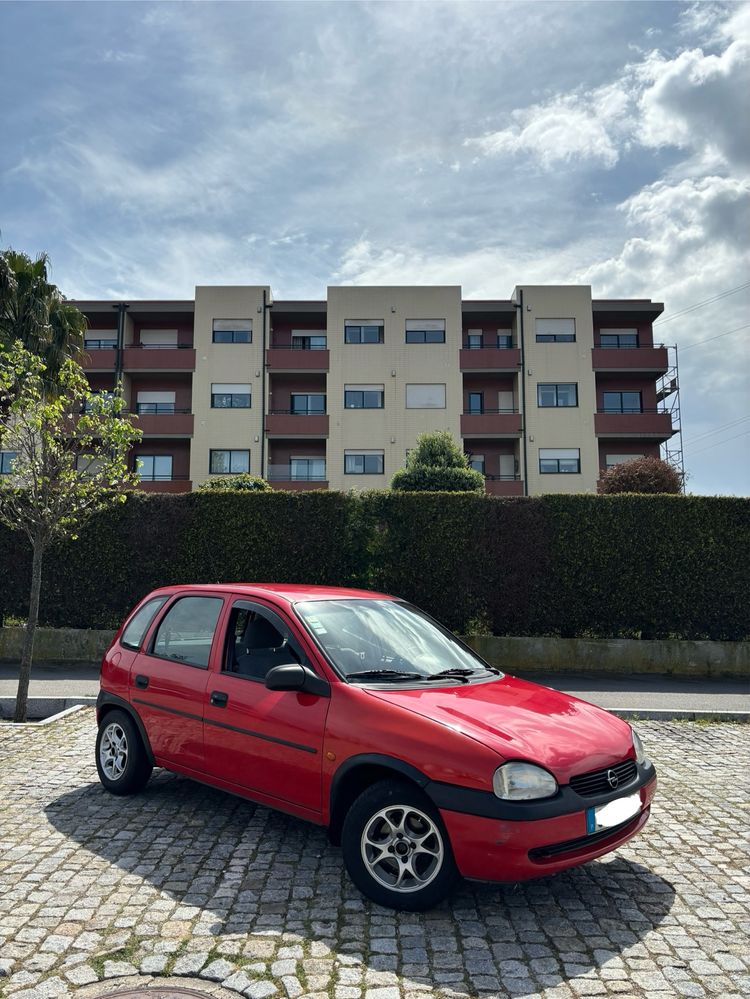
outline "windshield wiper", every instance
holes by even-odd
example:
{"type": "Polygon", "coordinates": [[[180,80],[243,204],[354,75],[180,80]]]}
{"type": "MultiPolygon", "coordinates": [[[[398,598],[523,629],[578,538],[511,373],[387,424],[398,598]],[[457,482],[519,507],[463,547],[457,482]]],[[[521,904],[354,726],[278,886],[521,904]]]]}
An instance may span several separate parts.
{"type": "Polygon", "coordinates": [[[449,668],[434,674],[429,674],[426,678],[430,680],[443,679],[458,679],[464,682],[468,682],[468,677],[476,675],[477,671],[467,668],[449,668]]]}
{"type": "Polygon", "coordinates": [[[420,673],[386,669],[370,669],[346,674],[346,680],[357,679],[383,679],[390,681],[398,682],[402,680],[421,679],[425,679],[425,675],[420,673]]]}

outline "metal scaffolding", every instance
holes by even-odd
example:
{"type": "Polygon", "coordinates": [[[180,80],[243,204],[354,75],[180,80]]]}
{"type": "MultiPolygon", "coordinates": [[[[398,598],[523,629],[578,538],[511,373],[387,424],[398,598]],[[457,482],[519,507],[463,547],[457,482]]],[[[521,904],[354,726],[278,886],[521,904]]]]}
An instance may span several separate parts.
{"type": "Polygon", "coordinates": [[[663,345],[667,348],[668,360],[668,369],[657,381],[657,401],[662,411],[671,414],[673,433],[669,439],[662,444],[664,460],[672,464],[679,473],[681,477],[683,493],[685,489],[685,478],[681,419],[678,360],[678,351],[676,345],[663,345]]]}

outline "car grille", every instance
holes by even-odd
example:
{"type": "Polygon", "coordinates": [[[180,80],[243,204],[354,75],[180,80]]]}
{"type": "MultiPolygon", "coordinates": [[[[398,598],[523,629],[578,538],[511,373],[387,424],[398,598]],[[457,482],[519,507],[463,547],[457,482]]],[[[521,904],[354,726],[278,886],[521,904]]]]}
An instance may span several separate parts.
{"type": "Polygon", "coordinates": [[[569,785],[580,795],[585,797],[603,794],[624,788],[632,782],[637,776],[637,767],[634,759],[626,759],[620,763],[608,768],[572,777],[569,785]],[[609,779],[609,775],[612,771],[617,776],[617,783],[613,786],[609,779]]]}

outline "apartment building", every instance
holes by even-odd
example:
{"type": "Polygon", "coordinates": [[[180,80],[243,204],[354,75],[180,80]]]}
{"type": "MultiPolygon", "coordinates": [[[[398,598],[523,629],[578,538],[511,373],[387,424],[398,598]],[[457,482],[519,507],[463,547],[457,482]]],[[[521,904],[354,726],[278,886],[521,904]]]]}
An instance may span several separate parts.
{"type": "Polygon", "coordinates": [[[110,393],[121,382],[128,410],[137,415],[144,436],[131,456],[145,491],[189,492],[210,477],[249,471],[286,490],[387,487],[421,432],[445,428],[462,441],[474,467],[484,474],[488,492],[500,495],[535,495],[552,492],[594,492],[602,469],[638,455],[658,455],[674,431],[668,396],[676,389],[666,347],[654,344],[652,324],[664,307],[649,300],[593,301],[589,286],[517,286],[509,300],[463,300],[460,287],[329,287],[325,301],[273,301],[269,286],[197,287],[192,301],[77,301],[88,320],[85,368],[93,390],[110,393]]]}

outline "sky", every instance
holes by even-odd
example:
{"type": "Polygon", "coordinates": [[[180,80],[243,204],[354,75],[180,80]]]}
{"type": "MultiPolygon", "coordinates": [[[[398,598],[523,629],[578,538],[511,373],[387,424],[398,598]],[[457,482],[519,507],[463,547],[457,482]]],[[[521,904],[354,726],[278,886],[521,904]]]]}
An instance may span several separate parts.
{"type": "Polygon", "coordinates": [[[594,297],[649,297],[666,305],[654,338],[679,347],[683,440],[689,492],[748,495],[750,481],[750,3],[592,2],[424,3],[0,3],[0,246],[50,254],[53,279],[69,298],[192,298],[195,284],[267,284],[277,298],[324,298],[328,284],[462,284],[464,298],[508,298],[516,284],[591,283],[594,297]]]}

